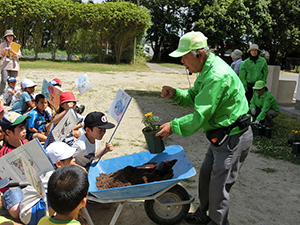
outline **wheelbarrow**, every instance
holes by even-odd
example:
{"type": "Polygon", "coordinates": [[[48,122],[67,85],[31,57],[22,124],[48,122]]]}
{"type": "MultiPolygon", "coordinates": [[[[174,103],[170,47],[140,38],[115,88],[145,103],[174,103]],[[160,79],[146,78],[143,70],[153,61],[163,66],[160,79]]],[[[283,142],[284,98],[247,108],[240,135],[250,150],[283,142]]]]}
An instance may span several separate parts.
{"type": "MultiPolygon", "coordinates": [[[[161,224],[174,224],[181,220],[185,217],[189,210],[191,202],[194,200],[182,186],[177,183],[183,180],[193,176],[197,173],[191,164],[182,147],[174,145],[172,146],[167,146],[165,150],[161,153],[156,154],[152,154],[148,151],[133,154],[109,159],[99,161],[91,165],[88,176],[89,180],[89,191],[88,200],[100,203],[111,203],[120,202],[110,223],[111,225],[115,224],[124,206],[124,202],[129,202],[144,201],[144,205],[145,211],[149,218],[156,223],[161,224]],[[98,177],[100,173],[104,173],[108,174],[124,168],[127,166],[131,166],[135,167],[147,163],[157,163],[168,160],[171,161],[175,159],[178,160],[173,167],[173,173],[174,175],[172,179],[136,185],[114,188],[101,190],[97,190],[96,183],[96,177],[98,177]]],[[[87,218],[90,225],[93,223],[90,217],[87,218]]]]}

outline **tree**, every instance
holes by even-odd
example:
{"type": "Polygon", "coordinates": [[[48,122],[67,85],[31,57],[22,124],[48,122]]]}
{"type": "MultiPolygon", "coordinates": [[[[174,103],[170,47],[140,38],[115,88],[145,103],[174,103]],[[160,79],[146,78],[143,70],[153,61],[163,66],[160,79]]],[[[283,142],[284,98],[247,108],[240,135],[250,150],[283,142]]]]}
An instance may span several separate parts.
{"type": "Polygon", "coordinates": [[[170,52],[169,48],[174,45],[177,40],[178,35],[190,30],[193,26],[193,22],[190,18],[194,17],[193,11],[189,8],[197,2],[194,0],[178,0],[174,1],[166,0],[168,1],[158,0],[136,0],[132,1],[129,1],[145,7],[150,11],[152,19],[152,26],[148,29],[145,37],[147,42],[149,42],[154,51],[154,55],[152,61],[158,62],[161,61],[161,57],[164,52],[170,52]]]}
{"type": "Polygon", "coordinates": [[[230,29],[228,20],[227,16],[227,10],[230,2],[227,0],[221,0],[217,1],[213,1],[211,4],[206,4],[203,9],[200,13],[200,18],[195,24],[195,30],[198,30],[204,33],[208,37],[208,42],[211,46],[215,47],[215,50],[220,52],[222,56],[226,50],[225,41],[230,29]]]}

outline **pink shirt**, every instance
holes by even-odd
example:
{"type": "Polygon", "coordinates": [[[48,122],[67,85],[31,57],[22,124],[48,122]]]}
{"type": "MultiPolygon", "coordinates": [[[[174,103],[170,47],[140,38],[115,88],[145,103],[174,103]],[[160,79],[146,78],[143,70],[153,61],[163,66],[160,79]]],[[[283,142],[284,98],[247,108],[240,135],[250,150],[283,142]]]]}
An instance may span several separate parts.
{"type": "MultiPolygon", "coordinates": [[[[2,59],[1,60],[1,72],[2,70],[13,71],[18,71],[20,70],[19,59],[21,56],[21,51],[19,50],[18,54],[13,56],[14,57],[9,57],[6,55],[1,55],[2,59]]],[[[0,52],[8,46],[6,41],[0,44],[0,52]]]]}

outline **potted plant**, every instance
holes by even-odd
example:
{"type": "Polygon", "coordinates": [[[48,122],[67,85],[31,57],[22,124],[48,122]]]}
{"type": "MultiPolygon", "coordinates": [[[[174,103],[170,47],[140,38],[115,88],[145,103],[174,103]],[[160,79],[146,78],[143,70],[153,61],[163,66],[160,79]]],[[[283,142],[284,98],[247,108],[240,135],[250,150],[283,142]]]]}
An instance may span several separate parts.
{"type": "Polygon", "coordinates": [[[143,119],[142,122],[145,126],[142,130],[143,134],[144,134],[148,149],[151,153],[158,153],[162,152],[165,148],[164,142],[163,141],[160,136],[157,137],[155,136],[156,134],[159,130],[160,125],[159,124],[160,119],[158,116],[154,116],[151,111],[150,113],[145,114],[143,119]]]}
{"type": "Polygon", "coordinates": [[[288,142],[289,146],[292,146],[292,153],[296,155],[300,155],[300,130],[292,130],[292,132],[289,136],[288,142]]]}

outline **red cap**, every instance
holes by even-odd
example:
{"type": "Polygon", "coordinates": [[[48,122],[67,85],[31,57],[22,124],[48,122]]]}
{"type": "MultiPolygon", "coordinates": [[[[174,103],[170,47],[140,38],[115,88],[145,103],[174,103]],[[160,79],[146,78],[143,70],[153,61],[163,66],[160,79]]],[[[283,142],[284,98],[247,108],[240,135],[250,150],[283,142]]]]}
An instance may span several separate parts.
{"type": "Polygon", "coordinates": [[[53,81],[55,81],[57,84],[62,85],[62,83],[60,79],[58,78],[54,78],[53,81]]]}
{"type": "Polygon", "coordinates": [[[73,93],[71,92],[64,92],[60,94],[60,104],[67,102],[75,102],[77,101],[73,93]]]}

